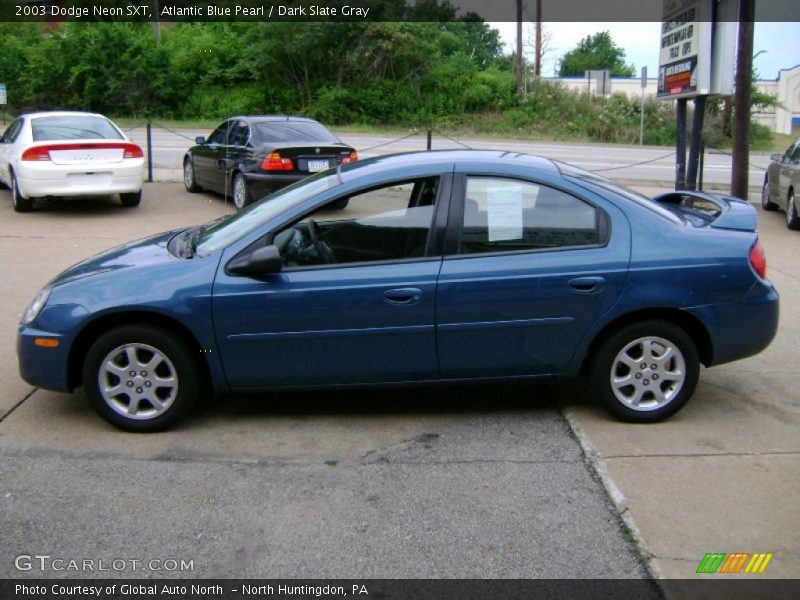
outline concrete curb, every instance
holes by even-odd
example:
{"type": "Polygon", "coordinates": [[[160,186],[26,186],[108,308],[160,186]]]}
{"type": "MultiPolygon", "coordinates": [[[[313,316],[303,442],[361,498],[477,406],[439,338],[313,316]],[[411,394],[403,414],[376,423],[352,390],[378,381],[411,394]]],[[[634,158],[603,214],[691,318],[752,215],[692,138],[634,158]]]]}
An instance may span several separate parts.
{"type": "Polygon", "coordinates": [[[658,581],[662,576],[658,567],[655,562],[655,556],[644,539],[629,510],[629,504],[627,499],[608,473],[606,466],[599,453],[580,424],[578,419],[571,409],[560,406],[560,411],[580,445],[585,457],[592,469],[602,483],[617,511],[618,515],[633,539],[634,544],[644,563],[645,569],[653,580],[658,581]]]}

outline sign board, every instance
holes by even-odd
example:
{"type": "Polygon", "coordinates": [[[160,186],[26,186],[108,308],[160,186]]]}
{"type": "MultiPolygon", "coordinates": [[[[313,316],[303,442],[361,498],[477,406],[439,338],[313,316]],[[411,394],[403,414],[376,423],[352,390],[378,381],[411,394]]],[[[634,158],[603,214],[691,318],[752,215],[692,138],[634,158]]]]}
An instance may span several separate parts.
{"type": "Polygon", "coordinates": [[[657,98],[688,98],[711,93],[711,72],[714,0],[664,0],[663,17],[660,41],[660,53],[657,98]]]}
{"type": "Polygon", "coordinates": [[[6,85],[1,83],[0,84],[0,105],[4,105],[7,104],[6,85]]]}
{"type": "Polygon", "coordinates": [[[590,86],[593,79],[595,82],[595,94],[607,95],[611,93],[611,79],[609,70],[588,70],[584,72],[590,86]]]}
{"type": "Polygon", "coordinates": [[[641,69],[641,87],[644,91],[647,85],[647,66],[643,66],[641,69]]]}

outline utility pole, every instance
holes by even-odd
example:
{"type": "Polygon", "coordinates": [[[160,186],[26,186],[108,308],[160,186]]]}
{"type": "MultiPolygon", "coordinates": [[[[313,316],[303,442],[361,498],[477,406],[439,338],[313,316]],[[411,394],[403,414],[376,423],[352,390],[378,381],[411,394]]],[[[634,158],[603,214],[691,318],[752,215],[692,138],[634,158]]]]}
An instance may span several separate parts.
{"type": "Polygon", "coordinates": [[[735,108],[732,132],[733,140],[733,148],[731,184],[731,195],[744,199],[748,199],[749,189],[749,150],[750,116],[754,23],[754,8],[755,0],[739,0],[738,23],[738,46],[736,62],[735,85],[735,92],[734,96],[735,108]]]}
{"type": "Polygon", "coordinates": [[[542,42],[542,0],[536,0],[535,15],[536,22],[535,29],[535,51],[534,74],[537,78],[541,76],[542,42]]]}
{"type": "Polygon", "coordinates": [[[522,35],[522,27],[523,9],[522,0],[516,0],[516,48],[515,65],[516,87],[516,92],[518,97],[522,97],[524,86],[523,80],[524,76],[523,44],[522,35]]]}

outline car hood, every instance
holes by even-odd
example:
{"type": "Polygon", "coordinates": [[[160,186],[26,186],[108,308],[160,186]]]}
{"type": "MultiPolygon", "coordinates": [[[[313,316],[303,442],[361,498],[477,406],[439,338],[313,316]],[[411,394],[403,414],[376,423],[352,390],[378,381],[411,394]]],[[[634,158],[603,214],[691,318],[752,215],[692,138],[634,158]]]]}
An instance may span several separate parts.
{"type": "Polygon", "coordinates": [[[66,269],[50,281],[49,285],[53,287],[81,279],[119,270],[133,268],[144,269],[167,262],[182,260],[171,255],[166,248],[168,241],[181,230],[174,230],[153,235],[142,239],[136,240],[108,250],[84,260],[66,269]]]}

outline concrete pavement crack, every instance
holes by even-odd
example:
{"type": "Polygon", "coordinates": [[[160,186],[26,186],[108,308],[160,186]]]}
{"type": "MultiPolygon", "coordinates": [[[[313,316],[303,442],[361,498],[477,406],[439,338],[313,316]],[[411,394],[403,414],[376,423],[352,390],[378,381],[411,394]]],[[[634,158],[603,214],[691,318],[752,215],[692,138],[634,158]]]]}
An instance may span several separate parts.
{"type": "Polygon", "coordinates": [[[0,415],[0,424],[36,392],[39,388],[34,387],[34,388],[4,414],[0,415]]]}

